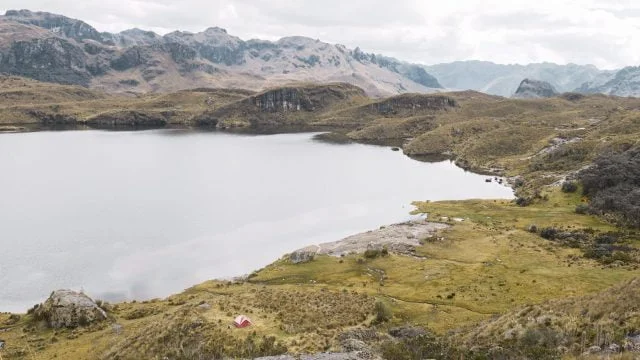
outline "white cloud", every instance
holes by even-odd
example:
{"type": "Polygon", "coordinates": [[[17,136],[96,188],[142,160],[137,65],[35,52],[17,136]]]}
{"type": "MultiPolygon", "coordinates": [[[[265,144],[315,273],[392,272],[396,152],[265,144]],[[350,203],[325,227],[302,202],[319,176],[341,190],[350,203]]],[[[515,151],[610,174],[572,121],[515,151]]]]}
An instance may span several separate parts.
{"type": "Polygon", "coordinates": [[[4,9],[21,8],[54,12],[81,19],[104,31],[118,31],[133,27],[138,27],[164,33],[175,30],[200,31],[211,26],[219,26],[244,39],[254,38],[275,39],[285,36],[302,35],[352,47],[359,46],[365,51],[376,52],[414,62],[433,63],[472,59],[487,60],[502,63],[522,63],[548,61],[563,63],[592,63],[605,69],[640,64],[640,5],[634,0],[605,1],[601,0],[467,0],[445,1],[398,0],[392,1],[353,0],[349,1],[335,0],[313,1],[291,0],[188,0],[179,2],[170,0],[111,0],[74,2],[49,0],[2,0],[4,9]]]}

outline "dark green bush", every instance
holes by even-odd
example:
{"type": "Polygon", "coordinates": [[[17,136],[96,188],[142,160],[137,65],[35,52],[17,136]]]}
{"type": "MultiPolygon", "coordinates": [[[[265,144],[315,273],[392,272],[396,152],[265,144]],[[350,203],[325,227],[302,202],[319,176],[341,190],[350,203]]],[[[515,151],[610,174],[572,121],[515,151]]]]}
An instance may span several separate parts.
{"type": "Polygon", "coordinates": [[[589,211],[589,206],[586,204],[580,204],[576,206],[575,211],[578,214],[587,214],[589,211]]]}
{"type": "Polygon", "coordinates": [[[595,161],[593,166],[581,172],[579,176],[582,183],[584,194],[590,198],[590,210],[597,213],[613,215],[622,224],[634,227],[640,227],[640,146],[620,153],[611,153],[603,155],[595,161]]]}
{"type": "Polygon", "coordinates": [[[567,181],[563,183],[561,188],[562,192],[567,193],[573,193],[577,191],[578,190],[578,186],[575,182],[567,181]]]}

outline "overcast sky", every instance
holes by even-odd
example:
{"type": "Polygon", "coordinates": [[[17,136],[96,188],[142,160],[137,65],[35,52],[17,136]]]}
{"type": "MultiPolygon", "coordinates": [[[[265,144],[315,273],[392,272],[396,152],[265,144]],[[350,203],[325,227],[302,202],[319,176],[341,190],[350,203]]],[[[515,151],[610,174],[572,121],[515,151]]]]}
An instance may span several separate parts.
{"type": "Polygon", "coordinates": [[[31,10],[49,11],[84,20],[101,31],[119,31],[134,27],[152,30],[162,34],[175,30],[200,31],[211,26],[218,26],[243,39],[258,38],[274,40],[284,36],[299,35],[317,38],[327,42],[344,44],[351,48],[359,45],[364,51],[379,53],[418,63],[429,64],[472,59],[487,60],[499,63],[525,63],[546,61],[560,63],[593,64],[602,68],[616,68],[629,65],[640,65],[640,0],[401,0],[188,0],[184,1],[166,0],[85,0],[79,1],[57,0],[1,0],[0,10],[27,8],[31,10]]]}

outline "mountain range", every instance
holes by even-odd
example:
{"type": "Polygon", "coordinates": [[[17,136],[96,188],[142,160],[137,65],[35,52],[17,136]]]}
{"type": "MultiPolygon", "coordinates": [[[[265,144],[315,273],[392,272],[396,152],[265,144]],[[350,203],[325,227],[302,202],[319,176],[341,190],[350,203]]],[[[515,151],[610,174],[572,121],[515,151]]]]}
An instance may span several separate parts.
{"type": "Polygon", "coordinates": [[[25,10],[10,10],[0,17],[0,72],[66,84],[76,84],[109,91],[170,91],[198,87],[233,87],[258,90],[291,82],[348,82],[363,88],[369,95],[378,96],[408,92],[432,92],[442,86],[420,66],[399,61],[392,58],[365,53],[358,48],[352,49],[304,37],[286,37],[274,42],[254,39],[245,41],[229,34],[223,28],[213,27],[198,33],[177,31],[161,36],[153,32],[136,29],[127,30],[116,34],[98,31],[85,22],[50,13],[25,10]]]}
{"type": "Polygon", "coordinates": [[[300,36],[284,37],[277,41],[243,40],[218,27],[212,27],[197,33],[175,31],[162,36],[150,31],[131,29],[116,33],[100,32],[85,22],[56,14],[23,10],[9,10],[0,19],[0,73],[22,76],[42,81],[79,85],[109,92],[167,92],[199,87],[238,88],[257,90],[298,82],[320,83],[347,82],[362,88],[369,95],[378,97],[410,92],[427,93],[448,89],[457,90],[469,89],[506,97],[513,96],[523,79],[546,81],[559,92],[601,93],[622,96],[640,96],[640,67],[629,67],[619,70],[601,70],[592,65],[542,63],[523,65],[505,65],[482,61],[460,61],[427,66],[409,63],[389,57],[318,40],[300,36]]]}

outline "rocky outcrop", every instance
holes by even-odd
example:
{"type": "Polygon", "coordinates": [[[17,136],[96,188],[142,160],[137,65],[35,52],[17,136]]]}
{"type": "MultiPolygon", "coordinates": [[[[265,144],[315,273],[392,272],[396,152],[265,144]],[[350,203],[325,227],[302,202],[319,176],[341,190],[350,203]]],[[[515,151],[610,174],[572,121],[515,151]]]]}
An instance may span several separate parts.
{"type": "Polygon", "coordinates": [[[316,254],[316,252],[314,248],[306,248],[299,250],[295,251],[289,255],[289,261],[294,264],[297,264],[309,262],[313,260],[316,254]]]}
{"type": "Polygon", "coordinates": [[[304,92],[296,88],[291,88],[285,87],[260,94],[251,98],[251,100],[256,107],[265,112],[292,111],[313,111],[314,107],[309,98],[304,93],[304,92]]]}
{"type": "Polygon", "coordinates": [[[86,295],[82,293],[69,290],[57,290],[52,293],[45,303],[37,307],[34,314],[37,318],[44,319],[50,328],[74,328],[80,326],[84,326],[107,319],[107,315],[105,311],[98,306],[93,300],[86,295]]]}
{"type": "Polygon", "coordinates": [[[207,111],[200,116],[195,117],[196,121],[209,126],[215,122],[219,128],[256,126],[293,125],[308,125],[325,112],[358,99],[366,96],[362,89],[347,83],[334,83],[323,85],[311,85],[289,86],[269,90],[250,96],[245,99],[213,111],[207,111]]]}
{"type": "Polygon", "coordinates": [[[437,223],[432,223],[421,220],[417,220],[382,227],[379,229],[353,235],[338,241],[314,245],[298,250],[292,254],[298,254],[295,258],[304,258],[305,254],[340,256],[352,254],[362,254],[369,250],[378,250],[386,248],[390,251],[412,256],[414,255],[412,249],[421,245],[420,241],[435,235],[437,231],[448,228],[448,225],[437,223]]]}
{"type": "Polygon", "coordinates": [[[554,87],[550,83],[543,81],[528,79],[524,79],[520,84],[520,85],[513,96],[515,98],[527,99],[544,98],[552,97],[558,95],[558,94],[554,87]]]}

